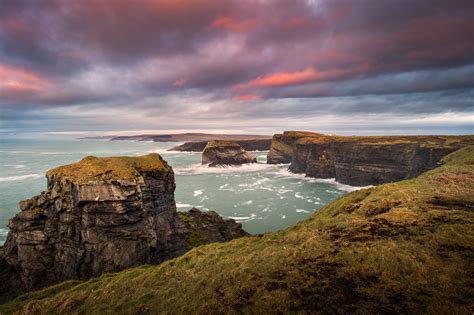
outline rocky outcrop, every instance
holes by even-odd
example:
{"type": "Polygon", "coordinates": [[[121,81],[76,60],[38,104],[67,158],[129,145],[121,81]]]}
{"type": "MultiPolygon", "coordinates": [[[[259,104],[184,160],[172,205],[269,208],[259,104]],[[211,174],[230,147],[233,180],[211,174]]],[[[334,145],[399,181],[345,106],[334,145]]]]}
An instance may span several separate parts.
{"type": "Polygon", "coordinates": [[[105,158],[87,157],[77,163],[53,169],[47,172],[47,190],[39,195],[20,202],[21,211],[9,223],[10,232],[4,247],[0,249],[0,301],[13,295],[69,279],[85,279],[109,272],[144,264],[157,263],[182,254],[194,246],[207,243],[227,241],[247,234],[233,219],[225,221],[213,212],[205,213],[193,208],[189,213],[177,213],[174,197],[175,183],[173,169],[157,153],[141,157],[119,157],[105,158]]]}
{"type": "Polygon", "coordinates": [[[295,173],[305,173],[308,177],[323,178],[335,178],[338,182],[350,185],[359,186],[373,185],[413,178],[424,172],[437,166],[442,157],[467,145],[474,144],[474,136],[397,136],[375,137],[357,137],[318,135],[308,136],[303,133],[289,132],[282,135],[276,135],[269,156],[269,163],[276,161],[287,161],[291,155],[289,170],[295,173]],[[273,152],[286,152],[279,155],[273,152]]]}
{"type": "Polygon", "coordinates": [[[202,157],[202,163],[211,167],[222,166],[236,166],[249,163],[257,163],[256,157],[248,153],[238,144],[234,142],[226,141],[210,141],[206,146],[203,152],[202,157]]]}
{"type": "Polygon", "coordinates": [[[316,137],[323,136],[322,134],[310,132],[290,131],[286,131],[282,134],[275,134],[273,137],[271,147],[269,152],[267,156],[267,164],[283,164],[290,163],[293,157],[294,153],[294,146],[297,140],[306,137],[316,137]]]}
{"type": "MultiPolygon", "coordinates": [[[[233,141],[241,146],[244,150],[249,151],[266,151],[270,150],[272,139],[262,139],[256,140],[252,139],[250,140],[241,140],[233,141]]],[[[209,141],[195,141],[193,142],[186,142],[183,144],[169,149],[169,151],[192,152],[202,152],[205,148],[209,141]]]]}

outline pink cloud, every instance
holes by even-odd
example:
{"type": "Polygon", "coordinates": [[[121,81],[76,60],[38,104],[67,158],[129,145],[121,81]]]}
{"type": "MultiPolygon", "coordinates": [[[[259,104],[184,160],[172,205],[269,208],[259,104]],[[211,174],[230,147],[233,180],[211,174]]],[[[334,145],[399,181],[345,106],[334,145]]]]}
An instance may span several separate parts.
{"type": "Polygon", "coordinates": [[[179,87],[183,86],[186,82],[186,80],[182,78],[177,80],[173,83],[173,86],[178,87],[179,87]]]}
{"type": "Polygon", "coordinates": [[[256,100],[260,99],[260,96],[253,94],[246,94],[242,95],[239,95],[234,97],[233,99],[239,101],[249,101],[256,100]]]}
{"type": "Polygon", "coordinates": [[[48,82],[44,80],[34,73],[20,68],[16,68],[9,66],[0,64],[0,90],[7,93],[16,92],[38,92],[43,90],[48,84],[48,82]]]}
{"type": "Polygon", "coordinates": [[[240,21],[236,21],[233,17],[227,16],[220,16],[215,19],[209,24],[208,29],[225,29],[232,32],[245,32],[255,28],[258,26],[258,21],[255,19],[245,19],[240,21]]]}
{"type": "Polygon", "coordinates": [[[338,69],[318,70],[315,68],[310,67],[300,71],[288,72],[278,72],[268,75],[258,77],[252,80],[245,85],[239,88],[246,86],[250,87],[265,88],[283,86],[297,85],[309,83],[328,81],[340,79],[359,73],[365,72],[369,70],[369,65],[367,63],[351,67],[338,69]]]}

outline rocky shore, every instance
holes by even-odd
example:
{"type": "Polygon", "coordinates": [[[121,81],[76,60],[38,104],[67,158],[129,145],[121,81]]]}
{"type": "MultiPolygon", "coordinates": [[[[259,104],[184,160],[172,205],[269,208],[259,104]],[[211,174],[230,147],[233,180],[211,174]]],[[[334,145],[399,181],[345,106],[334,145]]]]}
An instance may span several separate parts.
{"type": "Polygon", "coordinates": [[[289,170],[295,173],[302,173],[309,177],[322,178],[334,178],[340,183],[357,186],[373,185],[413,178],[428,170],[437,166],[440,159],[448,154],[468,145],[474,144],[474,136],[401,136],[367,137],[333,136],[313,133],[289,131],[274,136],[271,149],[267,158],[268,164],[290,163],[289,170]]]}
{"type": "Polygon", "coordinates": [[[47,172],[47,190],[39,195],[20,202],[21,211],[9,223],[10,232],[4,245],[0,250],[0,302],[18,294],[69,279],[87,279],[101,274],[144,264],[154,264],[181,255],[193,247],[207,243],[227,241],[237,237],[248,235],[234,220],[224,220],[214,212],[202,212],[195,208],[187,213],[177,213],[174,197],[175,183],[173,170],[157,153],[139,157],[117,157],[107,158],[87,157],[77,163],[53,169],[47,172]]]}

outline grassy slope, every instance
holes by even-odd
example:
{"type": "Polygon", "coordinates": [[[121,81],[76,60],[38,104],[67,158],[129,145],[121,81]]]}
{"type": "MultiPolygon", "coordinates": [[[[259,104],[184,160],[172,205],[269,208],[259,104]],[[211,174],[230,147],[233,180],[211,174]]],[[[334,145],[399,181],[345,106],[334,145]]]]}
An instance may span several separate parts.
{"type": "Polygon", "coordinates": [[[132,313],[235,312],[283,311],[350,312],[355,311],[397,313],[403,312],[460,313],[471,314],[474,309],[474,153],[474,147],[468,147],[447,156],[445,165],[414,179],[354,192],[329,204],[310,218],[287,230],[235,240],[229,243],[201,246],[180,257],[157,266],[147,266],[107,275],[83,283],[70,282],[41,291],[28,294],[0,307],[0,312],[5,313],[20,309],[26,313],[132,313]]]}

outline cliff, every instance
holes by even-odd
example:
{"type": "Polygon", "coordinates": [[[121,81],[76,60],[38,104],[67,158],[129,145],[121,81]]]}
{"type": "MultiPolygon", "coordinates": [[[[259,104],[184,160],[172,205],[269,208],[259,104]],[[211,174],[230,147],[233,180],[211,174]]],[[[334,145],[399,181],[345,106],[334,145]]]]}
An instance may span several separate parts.
{"type": "Polygon", "coordinates": [[[318,133],[309,132],[291,131],[286,131],[282,134],[275,134],[273,137],[270,150],[267,156],[267,164],[283,164],[290,163],[294,154],[294,146],[297,140],[306,137],[314,137],[325,136],[318,133]]]}
{"type": "Polygon", "coordinates": [[[325,178],[334,178],[340,183],[357,186],[373,185],[413,178],[430,169],[435,168],[442,157],[463,147],[474,143],[474,136],[396,136],[374,137],[361,137],[317,135],[310,135],[303,133],[290,132],[274,136],[271,150],[268,155],[269,163],[278,163],[290,162],[289,170],[295,173],[305,173],[308,177],[325,178]]]}
{"type": "Polygon", "coordinates": [[[115,157],[107,158],[87,157],[77,163],[53,169],[47,172],[47,190],[39,195],[20,202],[21,211],[9,223],[10,232],[4,246],[0,251],[0,301],[20,293],[69,279],[87,279],[101,274],[144,264],[157,263],[181,255],[194,246],[205,243],[226,241],[246,234],[234,220],[223,221],[216,213],[203,213],[195,209],[187,213],[177,213],[174,197],[175,183],[173,169],[157,153],[139,157],[115,157]]]}
{"type": "MultiPolygon", "coordinates": [[[[241,146],[244,150],[249,151],[266,151],[270,150],[271,145],[272,141],[271,139],[251,139],[249,140],[237,140],[233,141],[241,146]]],[[[210,141],[196,141],[194,142],[186,142],[183,144],[169,149],[169,151],[194,152],[202,152],[208,143],[210,141]]]]}
{"type": "Polygon", "coordinates": [[[211,167],[220,166],[236,166],[249,163],[257,163],[256,157],[248,153],[238,144],[234,142],[228,141],[210,141],[206,146],[202,154],[202,163],[211,167]]]}
{"type": "Polygon", "coordinates": [[[140,313],[308,313],[409,314],[432,313],[472,314],[474,290],[473,280],[474,270],[474,147],[467,147],[442,158],[443,165],[416,178],[357,191],[336,200],[313,214],[311,218],[285,230],[196,248],[184,255],[157,266],[148,266],[105,275],[93,281],[85,282],[68,282],[23,296],[0,307],[0,312],[7,314],[17,311],[23,314],[77,313],[101,313],[105,311],[125,314],[140,313]]]}

